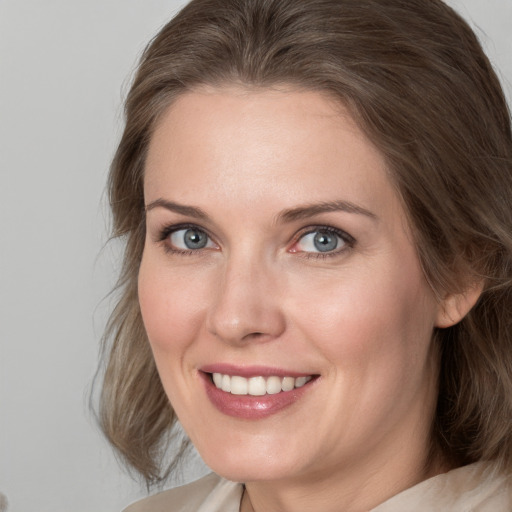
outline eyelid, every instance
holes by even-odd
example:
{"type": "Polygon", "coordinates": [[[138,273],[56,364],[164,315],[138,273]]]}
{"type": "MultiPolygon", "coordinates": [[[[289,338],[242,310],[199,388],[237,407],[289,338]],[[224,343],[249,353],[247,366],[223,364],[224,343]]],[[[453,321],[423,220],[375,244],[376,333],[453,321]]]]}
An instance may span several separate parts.
{"type": "MultiPolygon", "coordinates": [[[[342,229],[332,226],[323,224],[307,226],[301,229],[294,237],[291,243],[292,247],[288,249],[289,252],[302,255],[303,257],[322,258],[339,255],[350,249],[352,249],[356,243],[356,239],[351,235],[342,229]],[[332,251],[320,252],[293,250],[293,246],[295,245],[305,236],[322,230],[329,232],[337,236],[343,241],[345,245],[332,251]]],[[[212,243],[218,247],[218,244],[210,233],[209,230],[197,224],[188,222],[165,225],[158,230],[153,240],[157,243],[163,243],[167,251],[178,254],[199,254],[205,249],[211,249],[211,247],[207,247],[200,249],[182,249],[171,246],[168,241],[171,234],[181,230],[194,229],[204,232],[212,243]]]]}
{"type": "Polygon", "coordinates": [[[166,250],[172,253],[179,254],[198,254],[207,249],[211,249],[211,247],[206,247],[198,249],[184,249],[172,247],[169,241],[169,236],[178,231],[190,229],[200,231],[206,234],[209,240],[218,247],[217,243],[208,230],[203,227],[193,223],[180,223],[174,224],[165,225],[157,231],[154,241],[157,243],[163,243],[166,250]]]}
{"type": "Polygon", "coordinates": [[[156,232],[155,241],[164,241],[168,236],[174,232],[185,229],[196,229],[205,233],[211,238],[208,230],[196,224],[190,223],[179,223],[177,224],[166,224],[159,228],[156,232]]]}
{"type": "Polygon", "coordinates": [[[356,239],[351,235],[342,229],[327,225],[314,225],[312,226],[308,226],[299,231],[293,240],[292,247],[300,242],[301,239],[310,234],[320,231],[325,231],[337,236],[344,242],[344,246],[331,251],[322,252],[294,250],[289,250],[290,252],[309,257],[318,257],[323,258],[331,256],[336,256],[344,252],[349,249],[353,248],[356,243],[356,239]]]}

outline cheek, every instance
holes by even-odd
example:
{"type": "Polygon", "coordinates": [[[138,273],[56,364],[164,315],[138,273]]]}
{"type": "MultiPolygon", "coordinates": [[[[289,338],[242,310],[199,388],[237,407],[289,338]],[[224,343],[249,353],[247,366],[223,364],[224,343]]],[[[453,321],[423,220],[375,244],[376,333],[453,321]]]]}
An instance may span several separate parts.
{"type": "Polygon", "coordinates": [[[139,272],[138,293],[142,317],[153,355],[164,389],[176,412],[193,410],[194,404],[189,392],[192,386],[189,380],[193,369],[185,356],[193,343],[198,337],[203,315],[201,304],[204,304],[204,286],[200,286],[201,280],[192,279],[190,272],[164,264],[149,251],[144,254],[139,272]]]}
{"type": "Polygon", "coordinates": [[[306,283],[303,291],[292,295],[305,298],[297,306],[297,321],[310,340],[317,340],[318,347],[327,359],[350,371],[375,365],[397,369],[401,367],[405,371],[412,361],[424,356],[429,347],[435,318],[435,302],[418,266],[412,265],[389,266],[384,269],[368,267],[353,270],[345,275],[341,273],[336,279],[321,279],[306,283]]]}
{"type": "Polygon", "coordinates": [[[204,287],[197,286],[197,282],[192,279],[189,273],[168,267],[162,267],[161,262],[155,262],[151,254],[145,254],[141,263],[138,282],[138,295],[143,320],[155,357],[160,353],[177,353],[194,337],[194,331],[200,324],[198,318],[201,313],[202,294],[204,293],[204,287]]]}
{"type": "Polygon", "coordinates": [[[398,420],[408,415],[418,401],[424,403],[432,393],[431,338],[433,327],[433,302],[419,270],[403,268],[394,272],[360,272],[353,278],[346,276],[336,281],[309,283],[309,293],[300,295],[305,298],[298,306],[296,317],[302,336],[313,344],[321,359],[329,363],[324,366],[332,390],[325,403],[320,404],[322,410],[330,409],[333,422],[343,422],[346,436],[354,446],[370,437],[375,438],[395,428],[398,420]]]}

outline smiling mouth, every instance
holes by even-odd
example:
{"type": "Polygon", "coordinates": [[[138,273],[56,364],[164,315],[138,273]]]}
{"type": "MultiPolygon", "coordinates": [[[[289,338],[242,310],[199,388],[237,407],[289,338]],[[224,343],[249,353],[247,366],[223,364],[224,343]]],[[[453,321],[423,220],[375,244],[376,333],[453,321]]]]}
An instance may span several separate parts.
{"type": "Polygon", "coordinates": [[[216,373],[212,373],[211,378],[216,388],[225,392],[235,395],[259,396],[270,395],[291,391],[302,387],[313,379],[313,376],[307,376],[295,377],[287,376],[283,377],[273,376],[266,377],[258,376],[247,378],[241,376],[216,373]]]}

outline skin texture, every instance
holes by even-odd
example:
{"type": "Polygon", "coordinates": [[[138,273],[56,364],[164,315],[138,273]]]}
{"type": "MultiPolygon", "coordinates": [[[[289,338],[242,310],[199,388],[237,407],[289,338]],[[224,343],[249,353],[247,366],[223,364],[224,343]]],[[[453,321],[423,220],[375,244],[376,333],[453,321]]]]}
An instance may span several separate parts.
{"type": "Polygon", "coordinates": [[[223,477],[247,483],[242,510],[305,511],[365,511],[431,475],[425,472],[430,427],[435,406],[437,359],[431,340],[433,328],[457,322],[467,309],[466,303],[452,299],[438,303],[422,273],[402,205],[388,175],[384,159],[339,104],[316,92],[225,87],[199,90],[182,95],[163,116],[152,137],[146,164],[145,199],[147,210],[147,236],[139,277],[139,297],[143,318],[163,386],[183,426],[207,464],[223,477]],[[220,363],[242,366],[259,365],[319,376],[294,404],[264,419],[250,420],[222,414],[208,399],[199,368],[220,363]],[[324,225],[351,235],[327,256],[320,255],[304,234],[324,225]],[[182,244],[182,231],[168,237],[168,226],[195,225],[210,235],[205,248],[192,251],[182,244]],[[308,213],[292,218],[282,213],[302,206],[345,200],[360,210],[308,213]],[[199,208],[204,215],[172,211],[156,203],[159,199],[199,208]]]}

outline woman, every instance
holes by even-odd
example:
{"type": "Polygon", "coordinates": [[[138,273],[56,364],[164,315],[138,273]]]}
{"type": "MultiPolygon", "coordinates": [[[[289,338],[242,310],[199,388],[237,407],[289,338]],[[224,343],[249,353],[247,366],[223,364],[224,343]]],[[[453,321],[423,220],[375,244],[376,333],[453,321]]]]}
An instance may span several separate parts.
{"type": "Polygon", "coordinates": [[[109,186],[116,236],[126,237],[126,254],[120,284],[122,292],[107,334],[109,345],[102,400],[102,425],[113,446],[151,483],[163,480],[170,471],[162,465],[171,427],[178,420],[214,474],[193,484],[157,495],[126,509],[134,511],[341,511],[454,510],[503,511],[512,509],[512,358],[511,354],[512,148],[510,117],[499,83],[474,34],[460,17],[438,0],[193,0],[156,36],[145,52],[126,102],[126,127],[112,166],[109,186]]]}

